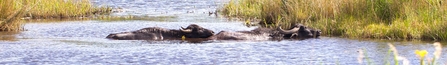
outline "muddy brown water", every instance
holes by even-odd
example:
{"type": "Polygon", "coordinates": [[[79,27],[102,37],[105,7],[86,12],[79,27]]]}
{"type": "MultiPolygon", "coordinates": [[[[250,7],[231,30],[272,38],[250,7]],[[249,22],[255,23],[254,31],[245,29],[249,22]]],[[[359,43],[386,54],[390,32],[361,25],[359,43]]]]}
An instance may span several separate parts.
{"type": "MultiPolygon", "coordinates": [[[[429,51],[428,57],[433,58],[434,47],[431,44],[435,42],[411,41],[393,41],[373,40],[351,39],[335,37],[322,37],[318,39],[294,40],[286,40],[276,41],[272,40],[254,41],[215,40],[209,41],[203,41],[199,43],[193,43],[187,40],[170,40],[158,41],[136,40],[110,40],[105,38],[108,34],[113,33],[136,30],[147,27],[154,27],[154,26],[172,29],[178,29],[182,26],[186,27],[190,24],[196,24],[212,30],[216,32],[223,31],[238,31],[251,30],[257,27],[247,27],[240,21],[230,20],[227,18],[213,15],[209,16],[208,12],[213,12],[227,2],[226,0],[112,0],[91,0],[97,6],[111,6],[116,8],[121,7],[124,12],[115,13],[111,15],[116,16],[124,16],[131,15],[141,17],[141,19],[133,20],[76,20],[50,21],[42,22],[34,21],[24,24],[26,31],[18,32],[0,32],[0,64],[8,64],[12,65],[21,64],[101,64],[147,64],[176,65],[180,64],[207,65],[221,64],[226,65],[238,64],[239,65],[252,64],[256,65],[261,64],[290,65],[320,65],[318,64],[331,65],[337,64],[344,65],[361,65],[357,59],[359,55],[358,50],[363,49],[367,54],[361,63],[366,64],[382,65],[387,63],[394,64],[392,58],[392,54],[387,54],[389,49],[387,43],[395,44],[400,55],[407,58],[412,64],[417,65],[419,61],[414,51],[419,49],[429,51]]],[[[447,63],[447,54],[442,54],[441,59],[437,60],[439,65],[447,63]]]]}

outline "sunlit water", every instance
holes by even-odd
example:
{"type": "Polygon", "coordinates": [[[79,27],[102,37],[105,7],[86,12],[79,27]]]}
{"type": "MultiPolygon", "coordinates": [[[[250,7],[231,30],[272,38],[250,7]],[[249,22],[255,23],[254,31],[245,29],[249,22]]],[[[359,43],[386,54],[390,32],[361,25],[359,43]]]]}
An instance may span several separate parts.
{"type": "MultiPolygon", "coordinates": [[[[370,64],[381,65],[388,63],[393,64],[392,54],[387,54],[389,49],[387,43],[395,44],[400,55],[410,60],[411,64],[417,65],[419,62],[414,50],[427,50],[429,53],[427,57],[433,58],[434,47],[430,44],[434,42],[423,42],[413,41],[409,42],[351,39],[332,37],[322,37],[319,39],[293,40],[271,41],[273,40],[257,41],[243,41],[217,40],[205,41],[198,43],[191,43],[191,41],[175,40],[156,41],[136,40],[110,40],[105,38],[108,34],[136,30],[147,27],[160,27],[172,29],[178,29],[182,26],[185,27],[191,24],[196,24],[212,30],[218,32],[223,30],[228,31],[236,31],[251,30],[257,27],[245,27],[243,23],[218,16],[209,16],[208,12],[212,12],[223,5],[227,1],[215,0],[163,0],[159,1],[153,0],[120,0],[106,1],[100,0],[92,2],[99,6],[106,6],[119,7],[123,8],[124,12],[111,14],[117,16],[133,15],[147,18],[142,20],[118,20],[114,21],[106,20],[61,21],[53,22],[33,22],[27,23],[24,27],[27,31],[17,32],[0,32],[0,64],[8,64],[12,65],[23,64],[102,64],[108,65],[111,64],[159,64],[164,65],[171,64],[175,65],[180,64],[208,65],[221,64],[256,64],[299,65],[318,65],[323,64],[360,65],[357,59],[359,55],[358,50],[363,49],[366,53],[366,58],[363,59],[362,64],[370,64]],[[186,13],[189,11],[194,11],[194,13],[186,13]]],[[[437,63],[442,64],[447,63],[447,54],[443,54],[437,63]]]]}

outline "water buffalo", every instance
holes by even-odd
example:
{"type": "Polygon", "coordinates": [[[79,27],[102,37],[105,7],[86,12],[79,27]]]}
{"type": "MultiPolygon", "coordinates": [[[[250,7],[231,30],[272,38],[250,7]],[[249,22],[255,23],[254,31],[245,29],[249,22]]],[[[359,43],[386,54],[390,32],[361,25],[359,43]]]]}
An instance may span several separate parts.
{"type": "Polygon", "coordinates": [[[318,38],[321,34],[321,30],[310,28],[301,24],[297,24],[293,26],[292,27],[290,30],[284,30],[280,27],[279,26],[277,30],[283,34],[283,37],[286,38],[300,39],[313,38],[318,38]]]}
{"type": "Polygon", "coordinates": [[[293,26],[289,29],[287,30],[285,30],[280,27],[276,28],[278,29],[262,28],[257,28],[253,30],[249,31],[235,31],[237,32],[222,31],[215,35],[210,37],[210,38],[207,39],[218,40],[261,40],[280,39],[284,39],[282,38],[291,39],[301,39],[312,38],[316,38],[320,36],[321,32],[320,30],[312,29],[302,25],[303,24],[298,24],[293,26]]]}
{"type": "Polygon", "coordinates": [[[203,28],[202,27],[195,24],[191,24],[186,28],[181,27],[181,29],[180,30],[172,29],[168,29],[157,27],[152,27],[144,28],[139,30],[128,32],[123,32],[119,33],[109,34],[106,38],[112,39],[125,40],[155,40],[174,39],[180,39],[184,36],[186,38],[207,38],[215,34],[214,33],[212,30],[211,30],[203,28]]]}

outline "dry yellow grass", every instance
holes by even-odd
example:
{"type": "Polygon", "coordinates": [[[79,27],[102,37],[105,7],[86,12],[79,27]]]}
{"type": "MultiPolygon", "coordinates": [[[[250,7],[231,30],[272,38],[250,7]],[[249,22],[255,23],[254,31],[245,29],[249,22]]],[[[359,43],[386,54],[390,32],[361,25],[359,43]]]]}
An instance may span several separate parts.
{"type": "Polygon", "coordinates": [[[94,14],[108,13],[112,10],[110,8],[104,7],[99,8],[97,7],[92,7],[92,6],[89,0],[0,0],[0,14],[0,26],[0,31],[17,31],[21,30],[21,24],[24,23],[18,19],[25,17],[28,18],[37,19],[58,18],[63,18],[82,17],[86,17],[90,16],[94,14]]]}
{"type": "Polygon", "coordinates": [[[89,16],[96,13],[107,12],[108,12],[111,10],[107,8],[98,8],[94,7],[91,5],[89,0],[26,0],[27,2],[32,3],[34,3],[31,5],[34,5],[32,9],[28,12],[27,16],[34,18],[61,18],[78,17],[82,17],[89,16]]]}
{"type": "Polygon", "coordinates": [[[20,28],[22,23],[21,21],[17,21],[17,19],[18,19],[22,16],[23,16],[25,8],[20,7],[19,5],[27,4],[25,3],[19,3],[18,1],[12,0],[1,0],[0,3],[0,13],[4,13],[1,15],[0,16],[0,31],[18,31],[23,29],[20,28]]]}

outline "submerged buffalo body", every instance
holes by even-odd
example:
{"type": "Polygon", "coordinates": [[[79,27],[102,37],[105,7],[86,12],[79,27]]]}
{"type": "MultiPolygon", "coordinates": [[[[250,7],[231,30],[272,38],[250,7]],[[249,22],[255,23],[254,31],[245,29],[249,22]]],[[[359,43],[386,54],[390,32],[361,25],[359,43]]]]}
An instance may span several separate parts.
{"type": "Polygon", "coordinates": [[[298,25],[295,25],[291,28],[287,30],[285,30],[280,27],[276,28],[278,29],[263,28],[259,28],[249,31],[238,31],[234,32],[222,31],[215,35],[210,37],[209,39],[218,40],[260,40],[279,39],[285,39],[283,38],[290,39],[302,39],[313,38],[317,38],[320,36],[321,32],[322,31],[310,28],[309,28],[300,24],[296,24],[298,25]]]}
{"type": "Polygon", "coordinates": [[[183,28],[179,30],[173,29],[168,29],[156,27],[152,27],[144,28],[139,30],[128,32],[123,32],[119,33],[109,34],[106,38],[112,39],[125,40],[155,40],[174,39],[181,39],[182,37],[189,38],[207,38],[215,34],[214,33],[212,30],[205,29],[195,24],[192,24],[187,27],[188,28],[183,28]]]}
{"type": "Polygon", "coordinates": [[[182,28],[178,30],[174,29],[168,29],[156,27],[152,27],[144,28],[139,30],[128,32],[124,32],[111,34],[106,37],[107,38],[111,39],[126,40],[157,40],[176,39],[180,39],[184,37],[187,38],[202,38],[208,40],[261,40],[280,39],[299,39],[316,38],[320,36],[321,32],[320,30],[309,28],[303,25],[299,24],[293,26],[292,28],[285,30],[280,27],[276,29],[264,28],[259,28],[249,31],[235,31],[237,32],[222,31],[215,35],[213,31],[208,29],[203,28],[195,24],[191,24],[186,28],[180,27],[182,28]]]}
{"type": "Polygon", "coordinates": [[[240,31],[232,32],[226,31],[222,31],[215,35],[210,37],[209,39],[216,40],[267,40],[271,38],[272,38],[271,33],[274,33],[273,29],[265,28],[259,28],[249,31],[240,31]]]}

